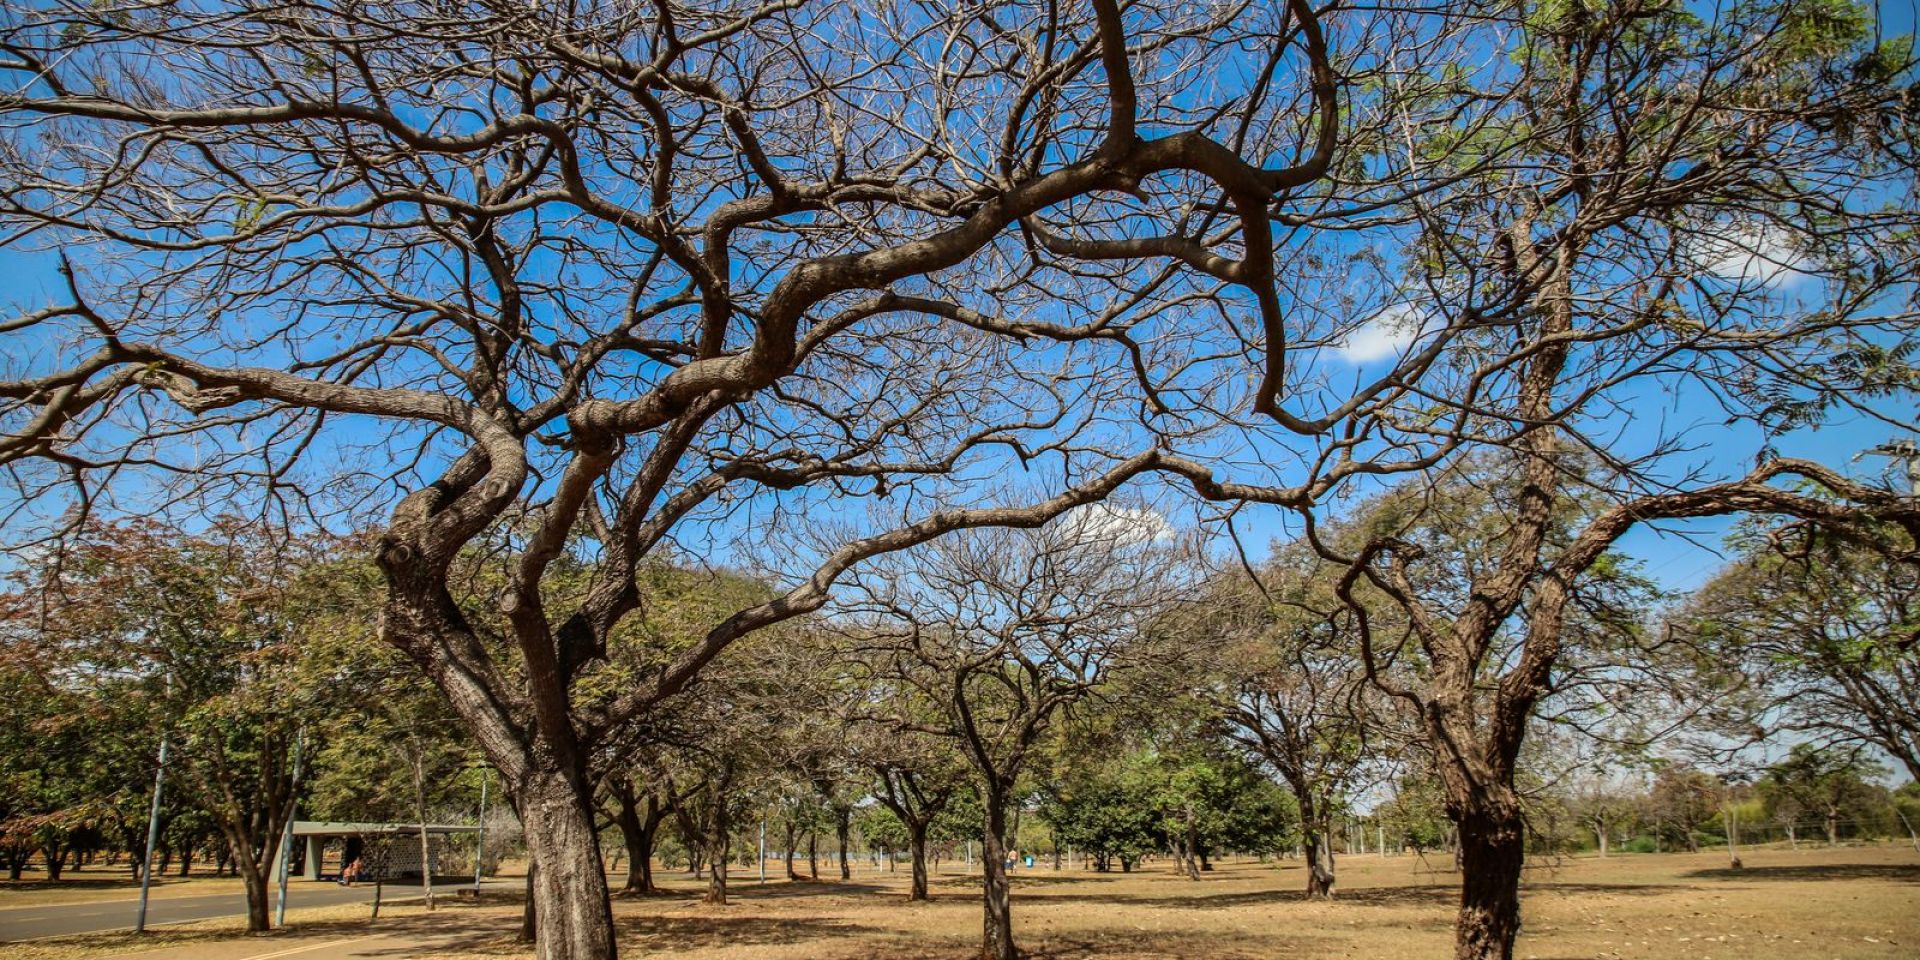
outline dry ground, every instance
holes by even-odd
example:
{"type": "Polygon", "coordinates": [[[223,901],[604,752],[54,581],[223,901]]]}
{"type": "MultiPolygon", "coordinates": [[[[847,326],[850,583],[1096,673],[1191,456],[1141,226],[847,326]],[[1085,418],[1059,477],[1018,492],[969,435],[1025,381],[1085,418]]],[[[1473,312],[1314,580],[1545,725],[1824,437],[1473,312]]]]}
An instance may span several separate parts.
{"type": "MultiPolygon", "coordinates": [[[[1534,864],[1527,881],[1520,958],[1693,958],[1697,960],[1909,960],[1920,956],[1920,856],[1908,846],[1746,851],[1746,870],[1729,872],[1722,854],[1617,856],[1534,864]]],[[[1340,897],[1333,903],[1304,903],[1300,867],[1228,863],[1197,884],[1153,868],[1130,876],[1035,870],[1015,879],[1016,934],[1030,956],[1047,960],[1178,958],[1250,958],[1406,960],[1449,957],[1454,878],[1441,859],[1351,857],[1340,859],[1340,897]]],[[[980,914],[972,893],[979,881],[950,873],[939,878],[931,905],[904,902],[904,874],[861,872],[852,883],[737,883],[732,905],[712,908],[697,903],[698,885],[675,872],[663,873],[671,895],[616,904],[624,956],[691,960],[867,960],[966,960],[977,942],[980,914]]],[[[369,956],[518,960],[532,955],[510,939],[518,910],[497,902],[449,907],[427,917],[415,906],[369,929],[363,917],[332,910],[299,919],[294,935],[347,937],[366,931],[441,931],[454,937],[427,951],[382,948],[369,956]]],[[[23,945],[14,960],[59,960],[136,955],[141,945],[120,939],[23,945]]],[[[234,925],[221,923],[169,930],[174,956],[182,945],[232,940],[234,925]]]]}

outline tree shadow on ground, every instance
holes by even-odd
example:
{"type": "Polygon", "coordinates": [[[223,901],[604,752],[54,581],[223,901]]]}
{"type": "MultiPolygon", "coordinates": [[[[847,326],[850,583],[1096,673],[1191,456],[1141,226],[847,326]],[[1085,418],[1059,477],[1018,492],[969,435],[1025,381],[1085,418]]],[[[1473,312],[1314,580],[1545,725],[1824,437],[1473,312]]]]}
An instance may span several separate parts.
{"type": "MultiPolygon", "coordinates": [[[[423,911],[396,916],[384,916],[376,921],[364,915],[320,920],[291,919],[286,927],[251,935],[244,930],[244,918],[224,917],[176,925],[158,925],[139,935],[127,930],[82,933],[56,938],[48,942],[83,944],[90,951],[112,953],[116,950],[132,953],[159,949],[242,941],[259,942],[265,950],[276,944],[296,945],[328,940],[383,935],[412,935],[445,937],[445,920],[451,909],[429,914],[423,911]]],[[[499,937],[498,929],[474,932],[481,939],[499,937]]]]}
{"type": "Polygon", "coordinates": [[[1117,954],[1131,957],[1160,955],[1171,958],[1205,957],[1211,960],[1265,960],[1274,956],[1324,955],[1337,948],[1338,942],[1332,938],[1309,934],[1259,935],[1242,932],[1233,934],[1200,934],[1190,931],[1164,933],[1124,930],[1102,935],[1096,938],[1080,935],[1056,938],[1037,938],[1023,945],[1022,955],[1030,960],[1080,960],[1117,954]]]}
{"type": "Polygon", "coordinates": [[[1920,864],[1811,864],[1807,865],[1773,865],[1751,866],[1740,869],[1717,868],[1694,870],[1682,875],[1689,878],[1720,880],[1798,881],[1805,880],[1830,880],[1834,881],[1880,879],[1920,883],[1920,864]]]}
{"type": "MultiPolygon", "coordinates": [[[[797,881],[771,880],[764,885],[756,882],[730,883],[728,889],[729,896],[744,899],[774,899],[841,894],[851,896],[887,893],[891,888],[855,881],[823,881],[802,880],[797,881]]],[[[685,894],[684,899],[699,899],[705,892],[701,890],[675,891],[675,894],[685,894]]]]}
{"type": "MultiPolygon", "coordinates": [[[[1159,896],[1036,893],[1032,898],[1036,902],[1082,902],[1181,910],[1215,910],[1257,905],[1272,905],[1309,902],[1303,889],[1288,889],[1159,896]]],[[[1458,901],[1459,891],[1457,882],[1411,886],[1338,888],[1335,904],[1377,906],[1428,905],[1450,905],[1458,901]]],[[[1551,883],[1528,883],[1523,889],[1523,895],[1542,892],[1653,895],[1670,893],[1684,888],[1676,885],[1551,883]]]]}
{"type": "MultiPolygon", "coordinates": [[[[1015,873],[1010,876],[1010,882],[1015,890],[1025,887],[1041,887],[1066,884],[1083,885],[1090,883],[1108,883],[1137,878],[1143,874],[1125,874],[1117,872],[1105,874],[1093,872],[1064,871],[1060,873],[1015,873]]],[[[930,886],[978,890],[983,886],[983,878],[977,875],[930,877],[930,886]]]]}
{"type": "MultiPolygon", "coordinates": [[[[1292,932],[1282,935],[1254,934],[1242,931],[1221,935],[1191,931],[1148,931],[1127,924],[1109,931],[1058,936],[1027,932],[1016,937],[1021,956],[1027,960],[1089,960],[1093,958],[1123,956],[1132,960],[1147,957],[1184,958],[1205,956],[1209,960],[1259,960],[1302,953],[1312,955],[1335,953],[1339,942],[1333,938],[1292,932]]],[[[895,937],[878,944],[862,944],[867,948],[859,957],[885,957],[891,960],[976,960],[981,949],[977,937],[895,937]]]]}
{"type": "MultiPolygon", "coordinates": [[[[704,914],[685,916],[616,916],[615,929],[623,956],[649,956],[667,949],[686,950],[719,947],[748,949],[847,938],[868,938],[885,933],[879,928],[828,919],[804,919],[704,914]]],[[[349,928],[363,935],[371,933],[400,936],[417,933],[423,942],[432,942],[429,955],[448,954],[464,956],[520,956],[532,953],[532,946],[517,940],[519,923],[496,918],[449,938],[445,926],[435,927],[424,917],[408,917],[407,921],[349,928]]],[[[364,949],[358,956],[418,956],[424,951],[418,943],[364,949]]],[[[317,925],[305,932],[325,932],[317,925]]]]}
{"type": "Polygon", "coordinates": [[[634,916],[616,918],[616,926],[623,950],[640,957],[667,947],[682,950],[718,946],[742,948],[791,944],[824,939],[873,936],[882,932],[880,928],[825,918],[813,919],[701,915],[684,917],[634,916]]]}

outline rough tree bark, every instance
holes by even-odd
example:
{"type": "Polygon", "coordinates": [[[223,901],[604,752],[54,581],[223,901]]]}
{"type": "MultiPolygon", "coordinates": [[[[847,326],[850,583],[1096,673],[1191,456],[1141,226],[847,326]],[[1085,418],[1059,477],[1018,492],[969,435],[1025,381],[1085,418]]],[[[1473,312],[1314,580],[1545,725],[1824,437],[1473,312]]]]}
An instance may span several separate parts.
{"type": "Polygon", "coordinates": [[[670,798],[664,800],[650,789],[643,796],[634,789],[630,776],[610,777],[609,790],[615,803],[612,820],[621,832],[627,861],[627,875],[620,894],[624,896],[651,896],[659,892],[653,881],[652,860],[660,825],[670,813],[670,798]]]}
{"type": "Polygon", "coordinates": [[[850,841],[852,810],[848,807],[838,807],[834,809],[837,847],[837,856],[840,878],[844,881],[850,881],[852,877],[850,865],[848,858],[850,841]]]}
{"type": "Polygon", "coordinates": [[[1483,960],[1490,957],[1510,958],[1520,922],[1517,892],[1524,862],[1524,822],[1515,796],[1489,796],[1477,810],[1461,811],[1457,817],[1462,839],[1462,890],[1456,929],[1456,960],[1483,960]]]}
{"type": "Polygon", "coordinates": [[[923,823],[911,822],[906,824],[909,839],[911,864],[910,901],[926,901],[930,899],[928,881],[927,848],[927,839],[928,827],[923,823]]]}
{"type": "Polygon", "coordinates": [[[980,956],[985,960],[1017,960],[1018,955],[1012,933],[1010,883],[1006,868],[1007,849],[1004,838],[1008,824],[1005,810],[1007,791],[1002,785],[990,784],[983,792],[985,821],[982,837],[983,895],[983,936],[980,956]]]}
{"type": "Polygon", "coordinates": [[[518,800],[514,805],[523,820],[530,859],[531,903],[536,932],[535,951],[539,960],[576,960],[580,958],[612,958],[617,955],[611,916],[611,899],[589,799],[592,792],[576,779],[552,775],[527,778],[514,785],[518,800]]]}

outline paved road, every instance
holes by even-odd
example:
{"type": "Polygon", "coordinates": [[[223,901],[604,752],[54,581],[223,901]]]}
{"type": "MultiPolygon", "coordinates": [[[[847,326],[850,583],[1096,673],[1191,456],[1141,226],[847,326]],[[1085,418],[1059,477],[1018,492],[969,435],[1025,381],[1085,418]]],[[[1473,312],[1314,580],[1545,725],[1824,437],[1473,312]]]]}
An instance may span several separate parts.
{"type": "MultiPolygon", "coordinates": [[[[51,937],[131,929],[137,909],[137,898],[129,899],[0,909],[0,942],[21,941],[51,937]]],[[[155,926],[242,915],[246,912],[244,892],[233,892],[195,896],[155,897],[149,901],[148,926],[155,926]]],[[[295,880],[289,884],[288,909],[370,902],[375,889],[370,885],[347,888],[333,883],[295,880]]],[[[383,889],[383,900],[402,899],[419,894],[418,885],[388,885],[383,889]]]]}

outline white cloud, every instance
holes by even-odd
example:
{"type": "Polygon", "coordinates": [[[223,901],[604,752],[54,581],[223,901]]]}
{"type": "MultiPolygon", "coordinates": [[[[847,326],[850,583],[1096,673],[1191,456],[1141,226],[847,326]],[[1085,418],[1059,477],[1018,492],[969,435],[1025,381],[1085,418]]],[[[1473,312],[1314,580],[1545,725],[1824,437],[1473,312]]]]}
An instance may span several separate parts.
{"type": "Polygon", "coordinates": [[[1134,545],[1164,542],[1173,538],[1175,530],[1163,514],[1151,509],[1127,507],[1106,503],[1095,503],[1071,509],[1059,519],[1063,532],[1076,540],[1104,541],[1124,545],[1134,545]]]}
{"type": "Polygon", "coordinates": [[[1719,231],[1702,239],[1693,260],[1707,274],[1726,281],[1773,286],[1792,282],[1806,276],[1807,259],[1794,249],[1789,236],[1780,229],[1749,223],[1724,225],[1719,231]]]}
{"type": "Polygon", "coordinates": [[[1365,321],[1334,345],[1334,349],[1341,359],[1351,364],[1359,365],[1401,355],[1424,333],[1425,317],[1411,304],[1403,303],[1386,307],[1365,321]]]}

